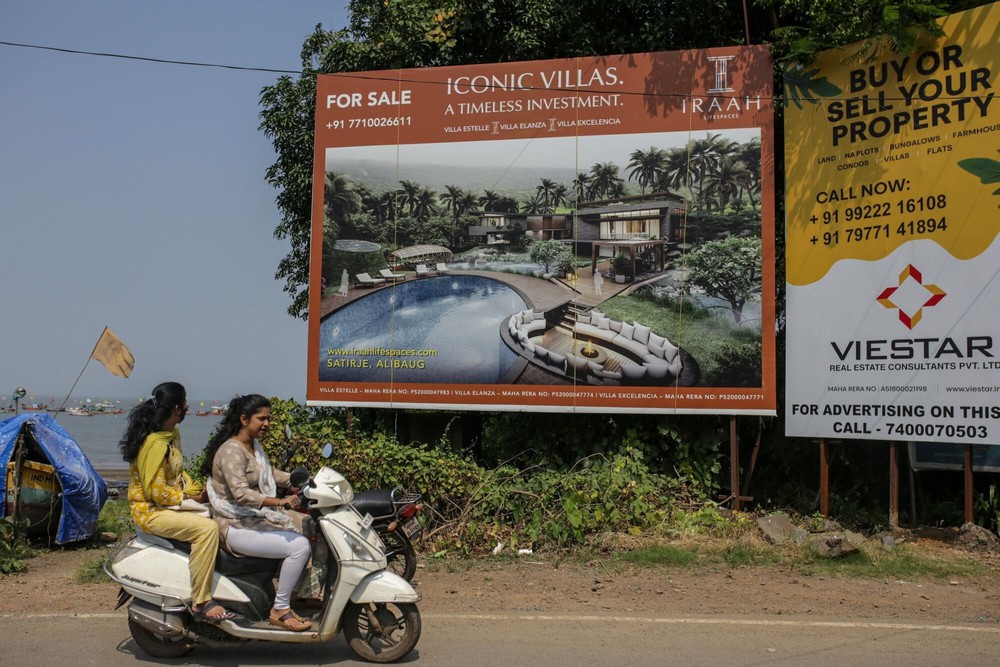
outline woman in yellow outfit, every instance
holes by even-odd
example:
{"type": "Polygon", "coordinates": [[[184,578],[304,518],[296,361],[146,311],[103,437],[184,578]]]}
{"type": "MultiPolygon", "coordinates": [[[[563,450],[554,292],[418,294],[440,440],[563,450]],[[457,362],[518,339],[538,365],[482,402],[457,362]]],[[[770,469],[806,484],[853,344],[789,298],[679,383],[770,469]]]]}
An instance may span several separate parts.
{"type": "Polygon", "coordinates": [[[175,382],[165,382],[154,388],[150,399],[144,401],[130,411],[125,433],[119,445],[123,457],[130,465],[128,496],[132,518],[139,529],[147,533],[192,543],[189,561],[191,585],[191,612],[202,620],[212,622],[233,618],[234,614],[211,599],[211,587],[219,541],[219,530],[216,521],[194,512],[179,510],[183,499],[190,498],[204,502],[204,490],[195,485],[183,470],[183,456],[178,425],[183,420],[188,408],[184,386],[175,382]]]}

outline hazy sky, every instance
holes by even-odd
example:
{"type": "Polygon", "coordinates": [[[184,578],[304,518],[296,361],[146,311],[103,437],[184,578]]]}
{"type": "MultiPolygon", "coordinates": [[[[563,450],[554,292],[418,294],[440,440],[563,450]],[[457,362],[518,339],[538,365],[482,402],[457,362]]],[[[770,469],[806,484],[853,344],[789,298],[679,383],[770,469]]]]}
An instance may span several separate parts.
{"type": "MultiPolygon", "coordinates": [[[[167,378],[185,383],[190,396],[223,400],[248,392],[305,399],[307,324],[286,314],[289,299],[273,276],[289,245],[271,236],[280,217],[264,173],[275,157],[269,141],[258,131],[260,89],[275,82],[279,74],[164,64],[0,46],[0,397],[23,385],[39,401],[62,400],[80,373],[105,325],[119,335],[135,356],[135,370],[128,380],[113,376],[94,360],[87,365],[73,396],[139,397],[167,378]]],[[[346,1],[180,0],[153,3],[130,0],[4,0],[0,5],[0,41],[173,60],[297,71],[302,43],[318,22],[328,29],[342,28],[347,22],[346,1]]]]}

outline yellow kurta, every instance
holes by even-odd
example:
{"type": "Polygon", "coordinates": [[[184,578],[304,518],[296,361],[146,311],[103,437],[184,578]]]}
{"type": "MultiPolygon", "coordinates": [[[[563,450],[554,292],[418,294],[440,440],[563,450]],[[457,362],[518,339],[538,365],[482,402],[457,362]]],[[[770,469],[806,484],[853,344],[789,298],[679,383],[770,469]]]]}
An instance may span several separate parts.
{"type": "Polygon", "coordinates": [[[145,440],[135,461],[131,462],[128,495],[132,519],[140,530],[159,536],[190,542],[192,546],[189,566],[191,577],[191,601],[198,606],[211,599],[211,586],[219,540],[218,526],[213,520],[195,513],[170,509],[181,504],[186,491],[194,491],[188,477],[183,471],[183,459],[179,428],[172,431],[151,432],[145,440]]]}

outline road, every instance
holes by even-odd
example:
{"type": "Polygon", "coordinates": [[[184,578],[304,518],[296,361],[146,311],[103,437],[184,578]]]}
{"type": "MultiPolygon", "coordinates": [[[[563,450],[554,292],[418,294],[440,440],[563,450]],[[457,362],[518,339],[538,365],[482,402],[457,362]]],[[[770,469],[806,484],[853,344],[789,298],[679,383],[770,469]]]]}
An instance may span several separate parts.
{"type": "MultiPolygon", "coordinates": [[[[1000,653],[1000,628],[991,626],[902,623],[782,617],[665,617],[606,614],[439,613],[424,615],[421,641],[403,664],[424,664],[439,667],[482,665],[565,667],[570,666],[602,666],[683,665],[687,666],[792,665],[796,666],[874,664],[883,667],[938,665],[979,667],[994,663],[1000,653]]],[[[144,656],[129,637],[124,610],[112,613],[0,615],[5,646],[0,655],[0,665],[37,666],[69,665],[132,666],[138,661],[171,664],[144,656]]],[[[235,645],[228,649],[199,648],[175,664],[244,665],[360,665],[341,637],[327,644],[298,646],[256,642],[235,645]]]]}

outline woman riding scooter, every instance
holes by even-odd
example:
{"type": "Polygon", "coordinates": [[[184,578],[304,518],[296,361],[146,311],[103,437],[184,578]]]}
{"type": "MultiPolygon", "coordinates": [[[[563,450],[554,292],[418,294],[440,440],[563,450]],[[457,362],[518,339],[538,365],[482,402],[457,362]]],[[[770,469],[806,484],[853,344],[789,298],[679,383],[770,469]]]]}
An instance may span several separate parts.
{"type": "Polygon", "coordinates": [[[206,447],[202,473],[210,479],[207,488],[213,516],[218,523],[223,546],[235,555],[252,556],[283,560],[278,580],[277,591],[269,617],[270,623],[297,632],[309,631],[311,623],[296,614],[290,607],[290,601],[311,554],[310,542],[302,533],[303,514],[282,511],[298,508],[301,502],[298,496],[276,498],[277,487],[289,487],[289,473],[273,469],[258,440],[270,425],[271,405],[265,396],[252,394],[232,399],[226,413],[206,447]]]}
{"type": "Polygon", "coordinates": [[[151,397],[133,408],[128,415],[126,430],[119,444],[124,460],[130,463],[128,497],[132,519],[138,528],[153,535],[185,541],[191,544],[190,568],[191,598],[190,612],[203,620],[212,622],[231,619],[236,616],[212,600],[211,587],[219,541],[219,528],[209,518],[185,511],[178,511],[185,497],[204,500],[183,471],[183,456],[178,424],[183,421],[188,408],[185,388],[177,382],[165,382],[154,388],[151,397]]]}

